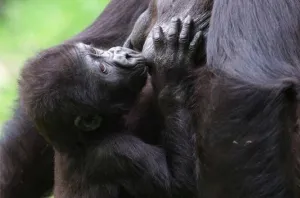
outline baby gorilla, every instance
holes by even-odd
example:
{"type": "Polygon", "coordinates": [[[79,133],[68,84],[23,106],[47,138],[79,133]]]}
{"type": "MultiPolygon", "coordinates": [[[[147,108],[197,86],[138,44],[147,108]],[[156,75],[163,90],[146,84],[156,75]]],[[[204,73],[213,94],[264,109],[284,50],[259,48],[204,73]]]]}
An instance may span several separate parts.
{"type": "MultiPolygon", "coordinates": [[[[21,100],[25,108],[28,115],[32,117],[41,134],[56,149],[56,164],[61,167],[56,167],[56,183],[66,183],[66,186],[55,185],[55,192],[56,197],[73,197],[85,195],[90,191],[84,189],[84,184],[89,184],[92,182],[76,182],[79,187],[72,187],[71,191],[75,189],[79,191],[73,192],[68,192],[69,188],[67,184],[75,180],[77,175],[71,172],[75,170],[78,175],[84,176],[89,169],[95,171],[98,168],[93,167],[87,167],[95,165],[88,159],[87,154],[95,155],[95,160],[97,155],[93,152],[93,148],[100,148],[101,141],[108,137],[125,130],[123,116],[127,114],[138,98],[141,90],[145,84],[147,77],[147,69],[144,58],[141,54],[126,48],[116,47],[110,49],[106,51],[98,49],[88,45],[79,43],[77,44],[68,44],[57,46],[42,52],[36,57],[27,63],[22,73],[20,83],[21,100]],[[74,174],[71,178],[64,174],[74,174]]],[[[100,177],[96,180],[98,187],[106,179],[99,174],[100,177]]],[[[108,185],[103,191],[112,191],[108,185]]],[[[99,189],[98,195],[106,193],[99,189]]],[[[105,166],[103,162],[99,160],[100,163],[105,166]]],[[[98,174],[95,172],[91,172],[91,174],[98,174]]]]}

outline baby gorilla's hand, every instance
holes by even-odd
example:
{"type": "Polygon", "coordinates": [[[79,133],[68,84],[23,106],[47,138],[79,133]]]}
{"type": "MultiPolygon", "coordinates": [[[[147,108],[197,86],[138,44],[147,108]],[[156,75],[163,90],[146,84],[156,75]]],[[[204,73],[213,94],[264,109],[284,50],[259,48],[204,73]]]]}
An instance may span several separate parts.
{"type": "Polygon", "coordinates": [[[157,87],[158,89],[162,88],[168,84],[178,83],[187,76],[188,68],[194,64],[195,64],[195,59],[199,48],[203,43],[203,35],[201,31],[196,33],[192,38],[192,24],[193,22],[190,16],[187,16],[183,22],[177,18],[173,18],[169,27],[167,34],[164,33],[163,29],[159,26],[154,29],[153,38],[155,50],[154,66],[153,70],[153,74],[157,83],[157,87]]]}

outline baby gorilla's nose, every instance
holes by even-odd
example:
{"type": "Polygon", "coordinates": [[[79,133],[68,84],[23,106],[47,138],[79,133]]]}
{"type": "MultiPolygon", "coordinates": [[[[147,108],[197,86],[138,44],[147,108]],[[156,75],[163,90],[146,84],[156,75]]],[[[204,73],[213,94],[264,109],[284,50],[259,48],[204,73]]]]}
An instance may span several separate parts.
{"type": "Polygon", "coordinates": [[[117,66],[128,69],[134,69],[136,66],[145,65],[145,59],[140,53],[127,48],[121,47],[114,47],[109,50],[113,55],[112,60],[113,58],[113,61],[117,66]]]}
{"type": "Polygon", "coordinates": [[[132,57],[130,54],[126,53],[125,56],[126,60],[127,59],[133,58],[132,57]]]}

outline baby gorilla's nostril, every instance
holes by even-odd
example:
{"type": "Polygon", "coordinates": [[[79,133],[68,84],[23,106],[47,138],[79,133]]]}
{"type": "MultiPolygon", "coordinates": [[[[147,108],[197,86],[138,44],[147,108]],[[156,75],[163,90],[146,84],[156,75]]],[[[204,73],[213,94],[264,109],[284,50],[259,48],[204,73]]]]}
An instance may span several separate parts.
{"type": "Polygon", "coordinates": [[[132,58],[132,56],[131,55],[126,53],[125,56],[126,59],[132,58]]]}

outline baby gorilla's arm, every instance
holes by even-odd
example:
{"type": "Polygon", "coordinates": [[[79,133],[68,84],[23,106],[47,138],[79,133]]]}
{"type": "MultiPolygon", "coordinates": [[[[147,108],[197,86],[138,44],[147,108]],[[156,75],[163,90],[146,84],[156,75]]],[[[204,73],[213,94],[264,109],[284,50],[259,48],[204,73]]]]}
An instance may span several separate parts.
{"type": "Polygon", "coordinates": [[[108,138],[102,142],[98,149],[94,153],[90,153],[87,160],[91,166],[87,170],[101,178],[107,181],[118,183],[129,190],[134,188],[138,195],[144,194],[148,196],[166,197],[170,196],[187,197],[194,197],[196,191],[195,154],[195,143],[192,141],[194,133],[193,122],[192,116],[185,104],[187,85],[184,81],[187,73],[188,67],[193,61],[196,50],[201,44],[202,33],[197,33],[191,42],[189,38],[191,26],[191,19],[187,18],[183,24],[180,32],[180,20],[172,20],[171,28],[166,37],[161,28],[157,28],[154,35],[156,50],[155,66],[160,65],[159,73],[154,80],[158,80],[163,83],[159,92],[159,101],[165,117],[165,131],[163,132],[164,148],[149,145],[143,142],[139,139],[130,135],[120,135],[108,138]],[[174,73],[172,77],[168,72],[174,73]]]}
{"type": "Polygon", "coordinates": [[[148,196],[154,193],[162,197],[167,197],[168,191],[170,188],[171,182],[164,149],[154,146],[145,143],[138,138],[131,135],[120,134],[112,137],[109,137],[102,142],[98,149],[88,155],[86,160],[90,166],[85,169],[91,172],[89,174],[97,175],[100,181],[115,183],[119,184],[125,187],[129,192],[136,193],[137,197],[143,194],[148,196]]]}

